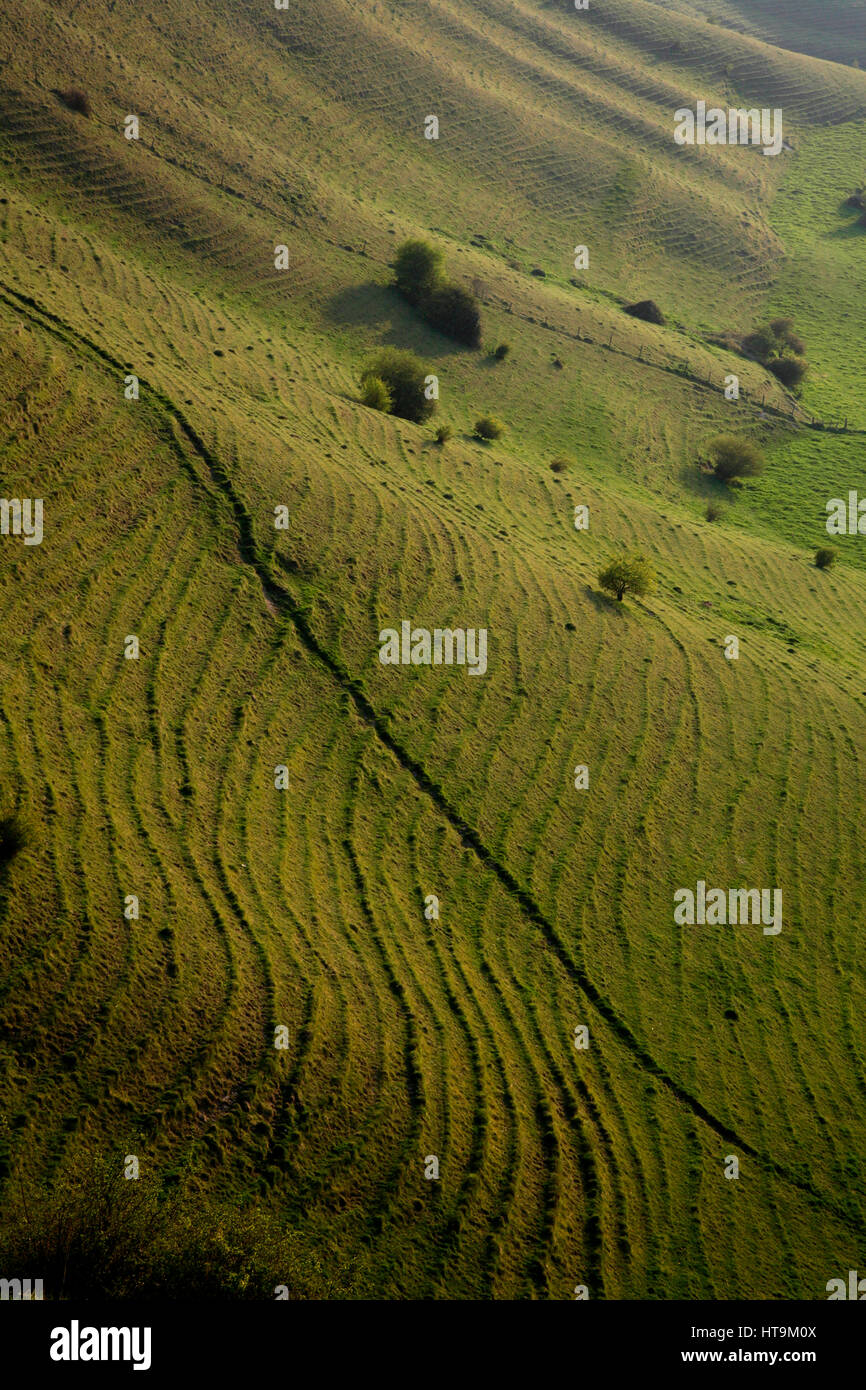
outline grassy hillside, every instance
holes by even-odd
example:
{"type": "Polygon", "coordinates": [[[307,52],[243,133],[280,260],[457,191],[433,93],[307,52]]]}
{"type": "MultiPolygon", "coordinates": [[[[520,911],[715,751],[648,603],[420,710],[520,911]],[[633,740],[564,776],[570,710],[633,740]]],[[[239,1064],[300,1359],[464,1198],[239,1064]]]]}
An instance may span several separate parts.
{"type": "Polygon", "coordinates": [[[144,1176],[289,1232],[294,1264],[272,1274],[301,1297],[570,1298],[580,1282],[597,1298],[823,1297],[827,1279],[856,1266],[864,1226],[863,939],[866,574],[862,537],[839,537],[833,571],[814,568],[828,500],[862,484],[863,230],[841,205],[863,176],[866,74],[801,54],[795,6],[770,44],[640,0],[612,0],[581,15],[564,3],[293,3],[286,13],[249,0],[221,0],[205,9],[11,0],[0,16],[0,492],[45,499],[44,544],[1,537],[0,814],[20,817],[27,843],[0,871],[0,1174],[14,1227],[16,1192],[60,1186],[84,1154],[138,1155],[144,1176]],[[425,236],[483,301],[485,343],[511,343],[501,365],[429,329],[390,286],[389,259],[407,235],[425,236]],[[413,348],[437,377],[451,440],[358,403],[360,368],[381,344],[413,348]],[[673,110],[700,98],[784,107],[789,150],[774,161],[751,149],[681,149],[672,142],[673,110]],[[380,665],[378,634],[401,623],[489,629],[489,673],[380,665]],[[697,882],[783,888],[784,930],[676,926],[672,894],[697,882]],[[812,364],[801,402],[719,340],[781,313],[795,318],[812,364]],[[704,520],[722,490],[695,467],[707,437],[735,427],[765,446],[766,474],[726,497],[722,521],[704,520]],[[648,599],[618,604],[600,594],[597,571],[624,546],[644,548],[659,576],[648,599]],[[662,328],[624,315],[623,305],[651,296],[666,313],[662,328]],[[471,426],[488,409],[508,426],[503,440],[483,447],[471,426]],[[71,112],[55,93],[75,85],[91,98],[91,117],[71,112]],[[849,420],[847,434],[808,427],[812,417],[849,420]],[[745,390],[736,405],[721,390],[733,371],[745,390]],[[576,244],[590,247],[589,270],[573,270],[576,244]],[[590,789],[574,790],[575,765],[589,765],[590,789]],[[572,525],[578,503],[590,505],[589,531],[572,525]],[[140,116],[141,139],[123,137],[128,113],[140,116]],[[728,1154],[741,1158],[739,1182],[723,1177],[728,1154]],[[740,636],[740,660],[725,660],[726,635],[740,636]]]}
{"type": "Polygon", "coordinates": [[[866,5],[863,0],[836,0],[831,4],[814,5],[807,0],[691,0],[687,5],[681,0],[652,0],[658,4],[693,17],[696,13],[710,22],[753,35],[769,43],[861,68],[866,62],[866,5]]]}

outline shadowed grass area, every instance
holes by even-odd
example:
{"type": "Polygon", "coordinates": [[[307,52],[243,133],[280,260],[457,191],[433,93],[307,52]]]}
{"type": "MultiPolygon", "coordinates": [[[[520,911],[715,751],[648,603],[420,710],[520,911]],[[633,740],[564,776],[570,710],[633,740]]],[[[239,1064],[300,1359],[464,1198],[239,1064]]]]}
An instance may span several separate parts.
{"type": "Polygon", "coordinates": [[[254,1204],[245,1208],[204,1196],[200,1190],[174,1183],[166,1190],[154,1179],[126,1176],[129,1160],[119,1153],[78,1159],[52,1187],[29,1190],[20,1176],[10,1180],[0,1241],[0,1268],[43,1279],[44,1297],[51,1300],[154,1299],[260,1300],[339,1297],[342,1291],[333,1271],[317,1261],[301,1263],[294,1238],[273,1220],[264,1220],[254,1204]]]}
{"type": "Polygon", "coordinates": [[[0,817],[0,867],[9,864],[20,852],[25,846],[27,842],[27,833],[24,826],[17,816],[12,815],[0,817]]]}

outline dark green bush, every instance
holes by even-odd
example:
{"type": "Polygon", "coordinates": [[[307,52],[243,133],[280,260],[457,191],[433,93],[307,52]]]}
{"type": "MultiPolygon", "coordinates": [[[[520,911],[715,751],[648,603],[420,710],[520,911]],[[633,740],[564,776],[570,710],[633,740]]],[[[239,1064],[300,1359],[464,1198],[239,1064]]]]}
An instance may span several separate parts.
{"type": "Polygon", "coordinates": [[[795,354],[803,354],[805,350],[805,345],[802,339],[795,332],[793,319],[785,318],[777,318],[770,321],[769,327],[775,337],[780,350],[788,349],[795,354]]]}
{"type": "Polygon", "coordinates": [[[777,344],[775,336],[769,326],[757,329],[743,339],[743,350],[745,354],[765,364],[777,349],[777,344]]]}
{"type": "Polygon", "coordinates": [[[438,331],[471,348],[476,348],[480,345],[481,329],[480,313],[474,296],[461,286],[450,284],[436,289],[421,301],[420,308],[427,322],[438,331]]]}
{"type": "Polygon", "coordinates": [[[651,300],[645,300],[625,307],[624,311],[631,316],[650,323],[663,326],[666,321],[662,312],[657,304],[651,300]]]}
{"type": "Polygon", "coordinates": [[[395,286],[410,304],[417,305],[440,285],[442,278],[442,254],[438,249],[419,239],[410,239],[401,244],[391,265],[395,275],[395,286]]]}
{"type": "Polygon", "coordinates": [[[707,446],[707,452],[714,474],[721,480],[726,482],[740,478],[756,476],[762,472],[764,465],[763,455],[757,445],[744,436],[732,434],[722,434],[711,439],[707,446]]]}
{"type": "Polygon", "coordinates": [[[393,413],[403,418],[419,423],[429,418],[435,408],[435,401],[427,399],[425,392],[426,371],[419,359],[410,351],[389,347],[380,350],[364,370],[361,379],[362,390],[366,390],[370,380],[378,379],[384,384],[391,396],[393,413]]]}
{"type": "Polygon", "coordinates": [[[808,363],[803,357],[796,355],[786,355],[774,359],[768,362],[768,368],[787,388],[795,387],[801,383],[808,369],[808,363]]]}
{"type": "Polygon", "coordinates": [[[803,380],[809,365],[804,356],[805,344],[795,331],[793,321],[788,318],[776,318],[748,335],[742,340],[742,350],[744,354],[758,361],[774,374],[787,387],[797,386],[803,380]]]}
{"type": "Polygon", "coordinates": [[[400,245],[391,264],[394,271],[394,285],[409,303],[418,309],[425,321],[438,331],[469,347],[476,348],[480,345],[481,335],[480,311],[476,297],[468,290],[445,279],[442,269],[442,254],[438,249],[419,239],[410,239],[400,245]]]}

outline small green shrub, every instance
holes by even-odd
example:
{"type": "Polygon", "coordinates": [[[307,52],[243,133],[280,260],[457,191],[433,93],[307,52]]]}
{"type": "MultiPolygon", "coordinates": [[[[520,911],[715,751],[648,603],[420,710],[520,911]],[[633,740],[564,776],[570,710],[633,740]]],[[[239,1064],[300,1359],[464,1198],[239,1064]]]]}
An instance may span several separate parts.
{"type": "Polygon", "coordinates": [[[503,435],[505,427],[494,416],[482,416],[475,422],[474,431],[475,436],[486,441],[491,441],[499,438],[503,435]]]}
{"type": "Polygon", "coordinates": [[[452,429],[450,425],[446,424],[441,424],[437,429],[435,433],[436,444],[443,445],[452,437],[452,429]]]}
{"type": "Polygon", "coordinates": [[[764,465],[763,455],[757,445],[744,436],[732,434],[724,434],[715,437],[708,442],[707,451],[711,465],[716,477],[725,482],[731,482],[740,478],[757,476],[762,472],[764,465]]]}
{"type": "Polygon", "coordinates": [[[387,413],[391,412],[393,405],[393,399],[390,391],[384,380],[380,376],[371,375],[365,377],[362,382],[362,394],[361,398],[364,405],[370,408],[387,413]]]}
{"type": "Polygon", "coordinates": [[[820,569],[828,569],[833,566],[837,556],[836,550],[830,547],[820,547],[815,554],[815,565],[820,569]]]}

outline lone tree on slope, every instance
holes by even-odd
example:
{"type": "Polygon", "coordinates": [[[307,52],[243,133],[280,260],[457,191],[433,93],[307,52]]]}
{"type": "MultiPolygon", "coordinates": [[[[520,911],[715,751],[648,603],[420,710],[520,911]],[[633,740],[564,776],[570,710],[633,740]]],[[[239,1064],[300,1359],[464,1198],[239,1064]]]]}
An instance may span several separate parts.
{"type": "Polygon", "coordinates": [[[652,566],[641,552],[633,552],[614,559],[598,576],[598,581],[603,590],[616,595],[617,601],[622,601],[625,594],[629,592],[641,597],[650,592],[654,586],[655,576],[652,566]]]}
{"type": "Polygon", "coordinates": [[[713,437],[708,443],[706,447],[712,469],[718,479],[725,482],[731,482],[743,477],[756,477],[763,471],[764,457],[759,447],[744,435],[724,434],[713,437]]]}

